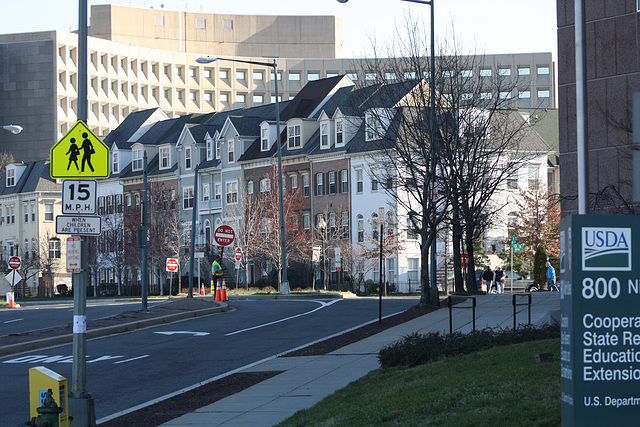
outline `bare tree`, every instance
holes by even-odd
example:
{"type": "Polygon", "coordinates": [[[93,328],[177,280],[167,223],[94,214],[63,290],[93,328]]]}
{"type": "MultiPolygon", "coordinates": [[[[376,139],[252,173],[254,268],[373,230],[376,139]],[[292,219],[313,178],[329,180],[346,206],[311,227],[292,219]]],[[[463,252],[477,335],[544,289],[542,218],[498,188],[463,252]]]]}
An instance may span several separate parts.
{"type": "Polygon", "coordinates": [[[61,262],[61,240],[47,231],[40,241],[40,245],[39,252],[40,270],[46,275],[48,284],[48,293],[50,297],[54,297],[54,292],[53,281],[61,262]]]}
{"type": "Polygon", "coordinates": [[[514,233],[518,236],[518,243],[524,244],[524,251],[532,258],[541,243],[549,255],[559,256],[559,233],[560,211],[559,201],[539,180],[534,187],[526,191],[522,191],[522,200],[517,202],[515,213],[517,220],[513,226],[514,233]]]}

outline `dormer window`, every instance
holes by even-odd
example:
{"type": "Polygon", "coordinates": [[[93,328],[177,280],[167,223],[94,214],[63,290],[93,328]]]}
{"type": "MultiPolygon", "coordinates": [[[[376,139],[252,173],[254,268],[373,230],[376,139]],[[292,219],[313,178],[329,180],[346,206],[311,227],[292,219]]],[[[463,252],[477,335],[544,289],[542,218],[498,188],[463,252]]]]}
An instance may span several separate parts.
{"type": "Polygon", "coordinates": [[[185,147],[185,169],[191,169],[192,161],[192,148],[190,147],[185,147]]]}
{"type": "Polygon", "coordinates": [[[11,168],[12,169],[7,169],[6,178],[6,183],[7,187],[11,187],[15,186],[15,169],[11,168]]]}
{"type": "Polygon", "coordinates": [[[230,163],[234,163],[235,159],[235,146],[234,141],[235,140],[231,139],[229,140],[228,141],[228,162],[230,163]]]}
{"type": "Polygon", "coordinates": [[[112,172],[115,173],[119,173],[119,153],[115,151],[112,151],[112,172]]]}
{"type": "Polygon", "coordinates": [[[221,143],[220,141],[216,141],[216,151],[215,156],[216,154],[216,159],[221,160],[221,143]]]}
{"type": "Polygon", "coordinates": [[[381,134],[382,128],[380,122],[378,118],[371,114],[367,114],[365,119],[366,127],[366,141],[371,141],[381,139],[381,134]]]}
{"type": "Polygon", "coordinates": [[[160,165],[160,169],[165,169],[170,167],[170,148],[168,147],[162,147],[159,149],[160,165]]]}
{"type": "Polygon", "coordinates": [[[212,140],[208,139],[206,143],[206,146],[207,160],[212,160],[213,158],[213,145],[212,140]]]}
{"type": "Polygon", "coordinates": [[[261,133],[261,151],[268,151],[269,149],[269,142],[268,138],[269,134],[269,129],[267,128],[262,128],[261,133]]]}
{"type": "Polygon", "coordinates": [[[343,119],[337,119],[335,125],[336,123],[336,146],[340,146],[344,145],[343,119]]]}
{"type": "Polygon", "coordinates": [[[320,129],[320,140],[321,138],[320,144],[321,148],[329,148],[330,144],[329,139],[329,123],[322,123],[320,129]]]}
{"type": "Polygon", "coordinates": [[[133,150],[132,156],[133,156],[132,164],[132,168],[134,171],[138,170],[142,170],[143,166],[143,154],[141,149],[136,149],[138,150],[133,150]]]}
{"type": "Polygon", "coordinates": [[[301,148],[301,129],[300,125],[294,125],[288,127],[288,149],[301,148]]]}

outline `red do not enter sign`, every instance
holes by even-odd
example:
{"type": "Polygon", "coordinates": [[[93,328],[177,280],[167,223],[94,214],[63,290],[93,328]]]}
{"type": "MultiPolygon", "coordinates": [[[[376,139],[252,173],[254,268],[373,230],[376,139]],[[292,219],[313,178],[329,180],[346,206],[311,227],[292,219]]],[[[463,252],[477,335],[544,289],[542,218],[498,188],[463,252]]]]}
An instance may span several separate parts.
{"type": "Polygon", "coordinates": [[[13,256],[9,258],[8,263],[9,267],[14,270],[20,268],[21,264],[21,258],[17,256],[13,256]]]}
{"type": "Polygon", "coordinates": [[[176,259],[171,258],[167,258],[166,265],[166,270],[170,272],[174,272],[177,271],[178,267],[178,260],[176,259]]]}
{"type": "Polygon", "coordinates": [[[214,234],[214,239],[217,244],[221,246],[228,246],[234,241],[235,237],[235,233],[234,229],[230,226],[226,225],[221,225],[215,229],[214,234]]]}

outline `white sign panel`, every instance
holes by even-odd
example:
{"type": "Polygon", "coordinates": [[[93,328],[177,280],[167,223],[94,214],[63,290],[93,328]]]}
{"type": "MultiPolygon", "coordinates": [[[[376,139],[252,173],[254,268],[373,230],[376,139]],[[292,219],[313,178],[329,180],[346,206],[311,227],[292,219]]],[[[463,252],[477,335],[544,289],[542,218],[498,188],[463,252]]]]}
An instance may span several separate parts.
{"type": "Polygon", "coordinates": [[[81,270],[81,241],[80,237],[76,236],[72,236],[67,239],[66,260],[66,271],[70,273],[79,273],[81,270]]]}
{"type": "Polygon", "coordinates": [[[95,215],[96,211],[96,194],[97,180],[71,180],[67,179],[63,180],[62,205],[62,210],[63,214],[95,215]]]}
{"type": "Polygon", "coordinates": [[[101,232],[101,217],[83,216],[74,216],[58,215],[56,218],[56,233],[59,234],[86,235],[99,235],[101,232]]]}

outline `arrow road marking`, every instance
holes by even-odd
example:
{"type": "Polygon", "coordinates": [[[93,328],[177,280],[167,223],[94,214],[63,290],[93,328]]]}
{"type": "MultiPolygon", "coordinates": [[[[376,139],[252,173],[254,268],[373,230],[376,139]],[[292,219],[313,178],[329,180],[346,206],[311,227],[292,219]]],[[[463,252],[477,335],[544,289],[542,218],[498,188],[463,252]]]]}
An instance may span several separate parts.
{"type": "Polygon", "coordinates": [[[209,333],[205,332],[182,331],[181,331],[170,331],[166,332],[155,332],[153,333],[165,335],[184,334],[192,335],[196,337],[209,335],[209,333]]]}
{"type": "Polygon", "coordinates": [[[256,329],[268,326],[300,317],[313,313],[319,310],[327,307],[333,304],[342,300],[336,299],[338,300],[333,300],[329,302],[317,301],[313,301],[313,302],[321,304],[320,307],[310,311],[275,321],[237,331],[225,334],[224,336],[229,336],[256,329]]]}

